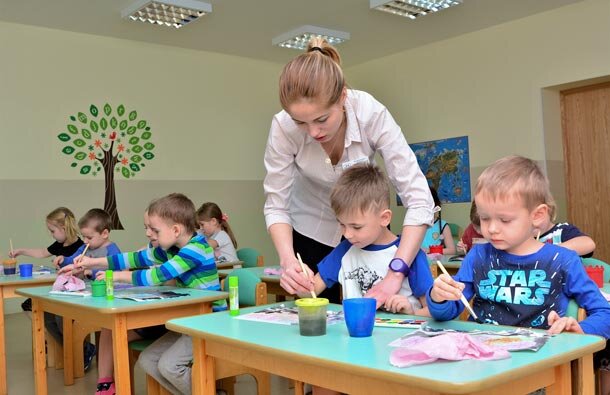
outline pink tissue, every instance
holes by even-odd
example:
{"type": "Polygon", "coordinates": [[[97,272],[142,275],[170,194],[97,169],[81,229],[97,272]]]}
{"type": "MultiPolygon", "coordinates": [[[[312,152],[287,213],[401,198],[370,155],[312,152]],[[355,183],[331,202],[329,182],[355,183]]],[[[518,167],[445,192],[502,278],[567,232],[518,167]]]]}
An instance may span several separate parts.
{"type": "Polygon", "coordinates": [[[77,277],[70,275],[61,274],[57,276],[56,280],[53,285],[52,290],[55,291],[80,291],[85,289],[85,285],[84,281],[77,277]]]}
{"type": "Polygon", "coordinates": [[[505,350],[494,349],[486,345],[479,342],[469,335],[464,333],[448,333],[442,335],[431,337],[422,337],[416,336],[408,338],[402,345],[402,347],[395,349],[390,356],[390,363],[395,366],[402,367],[430,363],[440,359],[453,361],[469,359],[486,360],[492,360],[510,358],[509,352],[505,350]]]}
{"type": "Polygon", "coordinates": [[[264,270],[264,274],[269,275],[280,275],[281,273],[281,269],[271,268],[265,268],[264,270]]]}

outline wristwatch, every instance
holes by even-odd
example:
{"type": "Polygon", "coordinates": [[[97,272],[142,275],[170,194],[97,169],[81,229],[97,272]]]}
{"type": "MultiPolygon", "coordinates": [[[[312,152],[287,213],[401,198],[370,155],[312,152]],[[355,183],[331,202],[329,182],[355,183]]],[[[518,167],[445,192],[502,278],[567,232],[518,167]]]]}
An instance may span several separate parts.
{"type": "Polygon", "coordinates": [[[403,259],[399,258],[394,258],[390,261],[389,268],[389,269],[395,272],[399,272],[403,274],[406,278],[409,274],[410,270],[410,268],[403,259]]]}

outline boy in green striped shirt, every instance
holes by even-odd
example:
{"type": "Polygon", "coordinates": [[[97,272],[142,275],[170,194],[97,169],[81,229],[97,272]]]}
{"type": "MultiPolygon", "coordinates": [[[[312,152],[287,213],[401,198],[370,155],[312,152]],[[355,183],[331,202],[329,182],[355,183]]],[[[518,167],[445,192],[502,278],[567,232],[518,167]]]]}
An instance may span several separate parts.
{"type": "MultiPolygon", "coordinates": [[[[59,272],[77,272],[86,269],[106,269],[115,270],[113,276],[115,281],[132,283],[139,286],[157,285],[175,278],[177,286],[209,290],[220,291],[220,285],[212,248],[208,245],[205,237],[196,233],[197,228],[195,207],[191,200],[181,194],[174,193],[154,201],[147,208],[152,236],[158,241],[159,247],[101,258],[91,258],[85,257],[76,261],[72,267],[67,266],[59,272]],[[123,269],[150,268],[147,270],[123,271],[123,269]]],[[[139,363],[146,372],[173,393],[191,394],[191,384],[192,341],[190,337],[172,332],[168,332],[152,344],[140,355],[139,363]]],[[[105,395],[111,393],[113,385],[98,388],[98,393],[105,395]]],[[[226,309],[226,301],[215,302],[214,311],[226,309]]]]}

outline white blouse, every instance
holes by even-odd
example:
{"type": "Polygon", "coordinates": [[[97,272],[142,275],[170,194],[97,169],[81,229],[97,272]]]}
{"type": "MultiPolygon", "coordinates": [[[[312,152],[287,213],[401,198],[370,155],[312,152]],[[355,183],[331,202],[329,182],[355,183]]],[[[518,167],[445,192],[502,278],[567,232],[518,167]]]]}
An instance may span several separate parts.
{"type": "Polygon", "coordinates": [[[347,123],[343,156],[334,167],[322,146],[298,126],[287,112],[281,111],[273,117],[265,153],[264,161],[267,172],[264,182],[265,202],[264,211],[267,228],[276,223],[290,224],[296,231],[325,245],[336,246],[341,239],[341,229],[330,206],[330,192],[336,181],[345,169],[356,163],[365,162],[374,163],[375,152],[379,152],[383,158],[387,174],[407,210],[403,225],[431,225],[433,221],[433,202],[427,182],[419,167],[414,154],[407,143],[405,137],[387,109],[367,92],[348,90],[345,108],[347,123]]]}

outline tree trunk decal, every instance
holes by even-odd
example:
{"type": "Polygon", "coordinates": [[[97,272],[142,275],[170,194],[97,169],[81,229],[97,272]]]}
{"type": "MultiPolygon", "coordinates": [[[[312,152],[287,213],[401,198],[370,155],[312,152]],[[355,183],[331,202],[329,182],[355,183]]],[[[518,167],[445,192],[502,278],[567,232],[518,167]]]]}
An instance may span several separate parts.
{"type": "Polygon", "coordinates": [[[151,152],[156,146],[150,141],[151,135],[150,128],[145,120],[137,120],[137,111],[132,111],[127,114],[124,105],[119,105],[116,109],[116,117],[112,113],[112,107],[108,104],[103,105],[103,114],[100,114],[98,108],[92,104],[89,109],[90,117],[81,111],[75,116],[70,116],[71,123],[67,125],[67,133],[63,132],[58,135],[59,140],[66,144],[61,151],[71,158],[71,167],[78,168],[81,175],[91,174],[95,177],[103,171],[105,180],[105,187],[104,210],[108,212],[112,219],[113,229],[123,229],[118,213],[114,180],[117,171],[125,178],[134,177],[145,165],[144,161],[151,161],[155,155],[151,152]]]}

